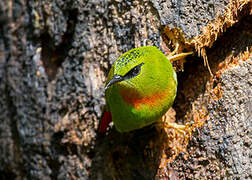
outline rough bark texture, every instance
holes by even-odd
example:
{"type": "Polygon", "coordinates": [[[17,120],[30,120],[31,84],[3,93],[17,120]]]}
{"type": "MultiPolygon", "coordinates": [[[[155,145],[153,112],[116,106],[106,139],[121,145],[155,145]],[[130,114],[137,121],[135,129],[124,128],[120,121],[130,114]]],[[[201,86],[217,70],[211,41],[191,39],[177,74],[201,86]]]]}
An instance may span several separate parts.
{"type": "Polygon", "coordinates": [[[168,52],[166,48],[171,46],[164,41],[162,29],[166,26],[180,28],[185,38],[192,39],[204,33],[203,28],[219,17],[224,17],[228,5],[237,1],[220,0],[216,1],[191,1],[105,0],[101,1],[69,0],[36,1],[32,0],[1,0],[0,5],[0,167],[0,179],[160,179],[169,177],[176,179],[252,179],[252,173],[252,128],[252,59],[250,55],[252,43],[251,29],[252,29],[251,3],[244,1],[245,5],[240,8],[237,20],[214,41],[213,47],[205,47],[211,69],[214,75],[212,78],[200,57],[187,58],[183,72],[178,72],[179,83],[178,95],[173,107],[176,112],[176,120],[182,123],[186,120],[193,120],[194,110],[205,108],[208,116],[203,127],[193,134],[186,151],[168,163],[162,164],[164,150],[169,158],[173,152],[164,145],[171,137],[166,137],[152,126],[131,133],[121,134],[112,129],[104,136],[98,136],[96,132],[99,117],[104,103],[104,81],[110,67],[114,60],[122,53],[132,48],[146,45],[154,45],[168,52]]]}

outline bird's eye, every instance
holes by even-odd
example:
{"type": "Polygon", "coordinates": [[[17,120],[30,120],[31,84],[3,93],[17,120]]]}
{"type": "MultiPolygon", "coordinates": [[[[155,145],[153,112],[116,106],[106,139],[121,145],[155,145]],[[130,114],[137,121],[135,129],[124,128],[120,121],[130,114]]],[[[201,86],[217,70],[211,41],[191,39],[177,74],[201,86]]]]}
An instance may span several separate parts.
{"type": "Polygon", "coordinates": [[[141,67],[137,66],[133,68],[132,71],[132,75],[137,75],[139,73],[140,69],[140,68],[141,67]]]}
{"type": "Polygon", "coordinates": [[[138,75],[141,71],[141,66],[145,63],[142,63],[138,65],[131,69],[124,77],[125,79],[129,79],[134,77],[138,75]]]}

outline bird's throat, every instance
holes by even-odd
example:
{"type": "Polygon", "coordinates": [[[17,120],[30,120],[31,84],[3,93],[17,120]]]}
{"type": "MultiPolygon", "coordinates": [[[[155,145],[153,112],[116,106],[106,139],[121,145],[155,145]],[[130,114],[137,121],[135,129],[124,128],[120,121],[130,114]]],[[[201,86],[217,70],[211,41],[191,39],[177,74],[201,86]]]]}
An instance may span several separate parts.
{"type": "Polygon", "coordinates": [[[164,101],[169,94],[170,93],[169,88],[159,92],[155,92],[149,95],[145,96],[144,96],[133,90],[124,89],[121,91],[122,97],[125,103],[132,106],[137,110],[141,110],[142,107],[146,107],[147,106],[151,109],[156,107],[163,101],[164,101]]]}

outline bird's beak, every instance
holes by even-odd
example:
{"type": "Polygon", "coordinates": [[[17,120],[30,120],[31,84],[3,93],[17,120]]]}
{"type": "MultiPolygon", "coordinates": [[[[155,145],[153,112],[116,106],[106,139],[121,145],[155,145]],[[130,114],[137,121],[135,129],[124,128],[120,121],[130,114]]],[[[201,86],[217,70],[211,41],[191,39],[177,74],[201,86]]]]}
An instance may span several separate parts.
{"type": "Polygon", "coordinates": [[[117,82],[119,82],[123,80],[123,77],[119,75],[114,75],[112,79],[106,84],[105,89],[105,90],[111,86],[112,85],[116,83],[117,82]]]}

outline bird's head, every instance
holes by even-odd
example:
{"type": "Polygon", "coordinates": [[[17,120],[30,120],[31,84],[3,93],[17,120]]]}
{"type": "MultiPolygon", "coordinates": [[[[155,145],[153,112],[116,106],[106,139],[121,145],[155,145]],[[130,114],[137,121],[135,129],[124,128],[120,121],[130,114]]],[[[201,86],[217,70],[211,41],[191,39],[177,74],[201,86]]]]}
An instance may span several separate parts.
{"type": "Polygon", "coordinates": [[[134,89],[141,92],[150,91],[154,88],[160,88],[160,83],[161,85],[163,80],[162,75],[163,71],[167,71],[167,63],[168,59],[164,58],[162,52],[155,47],[151,46],[143,47],[133,49],[125,53],[118,58],[115,62],[110,73],[106,84],[105,89],[109,89],[112,85],[119,84],[128,89],[134,89]]]}

